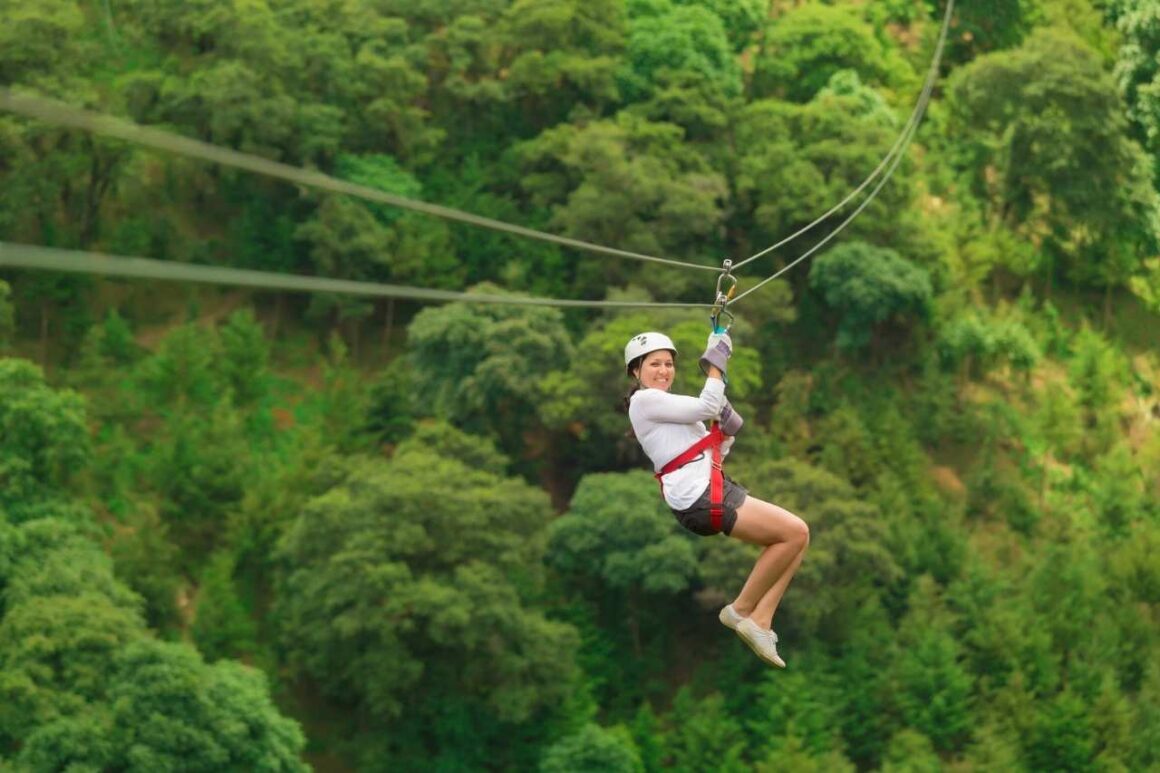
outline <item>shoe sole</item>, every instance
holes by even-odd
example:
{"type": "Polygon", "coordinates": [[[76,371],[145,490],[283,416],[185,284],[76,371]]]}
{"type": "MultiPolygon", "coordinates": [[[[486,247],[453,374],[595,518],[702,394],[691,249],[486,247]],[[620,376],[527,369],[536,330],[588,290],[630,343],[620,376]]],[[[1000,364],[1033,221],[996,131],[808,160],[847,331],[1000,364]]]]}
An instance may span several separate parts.
{"type": "Polygon", "coordinates": [[[749,648],[763,661],[775,667],[783,669],[786,667],[784,661],[780,663],[769,658],[759,650],[751,640],[743,634],[740,630],[735,628],[738,635],[749,648]]]}

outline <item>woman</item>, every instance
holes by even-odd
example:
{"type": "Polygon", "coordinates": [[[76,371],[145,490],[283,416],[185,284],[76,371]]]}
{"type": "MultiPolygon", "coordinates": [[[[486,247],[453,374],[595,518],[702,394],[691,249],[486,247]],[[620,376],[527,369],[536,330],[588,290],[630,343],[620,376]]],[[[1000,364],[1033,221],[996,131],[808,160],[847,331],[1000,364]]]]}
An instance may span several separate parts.
{"type": "Polygon", "coordinates": [[[699,363],[708,377],[699,397],[669,394],[675,375],[676,348],[667,336],[652,331],[633,337],[624,348],[626,371],[636,382],[626,401],[634,434],[653,463],[666,502],[682,526],[702,536],[720,533],[764,548],[741,591],[718,615],[722,623],[735,631],[760,658],[780,668],[786,667],[777,650],[778,635],[772,631],[772,620],[783,595],[806,552],[809,541],[809,528],[802,519],[776,505],[751,497],[745,489],[725,476],[719,502],[713,502],[711,479],[713,464],[710,433],[703,422],[717,419],[724,436],[720,453],[727,453],[742,422],[725,398],[724,376],[731,353],[731,338],[726,334],[710,334],[707,348],[699,363]],[[706,443],[711,447],[697,453],[706,443]]]}

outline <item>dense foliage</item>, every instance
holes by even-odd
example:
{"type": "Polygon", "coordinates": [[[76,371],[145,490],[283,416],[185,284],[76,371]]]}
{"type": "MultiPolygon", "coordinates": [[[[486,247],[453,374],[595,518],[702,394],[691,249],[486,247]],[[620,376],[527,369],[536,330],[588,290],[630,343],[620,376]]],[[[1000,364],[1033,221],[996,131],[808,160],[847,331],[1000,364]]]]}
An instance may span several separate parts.
{"type": "MultiPolygon", "coordinates": [[[[529,770],[556,771],[1146,770],[1160,768],[1160,24],[1153,0],[981,0],[960,3],[933,103],[904,164],[848,230],[815,257],[738,303],[729,396],[747,421],[728,462],[732,476],[810,523],[811,548],[776,620],[789,670],[771,672],[713,618],[748,573],[754,549],[681,531],[661,502],[621,412],[623,342],[642,329],[666,330],[680,349],[677,390],[698,390],[695,359],[708,327],[701,313],[418,303],[210,288],[10,270],[0,276],[0,770],[529,770]]],[[[807,224],[863,181],[895,141],[919,93],[943,12],[935,0],[422,0],[242,2],[0,0],[0,83],[387,191],[589,241],[711,265],[746,257],[807,224]]],[[[714,275],[572,251],[179,158],[41,123],[0,114],[0,240],[223,266],[463,290],[638,301],[709,301],[714,275]]],[[[815,244],[847,214],[743,269],[742,291],[815,244]]]]}

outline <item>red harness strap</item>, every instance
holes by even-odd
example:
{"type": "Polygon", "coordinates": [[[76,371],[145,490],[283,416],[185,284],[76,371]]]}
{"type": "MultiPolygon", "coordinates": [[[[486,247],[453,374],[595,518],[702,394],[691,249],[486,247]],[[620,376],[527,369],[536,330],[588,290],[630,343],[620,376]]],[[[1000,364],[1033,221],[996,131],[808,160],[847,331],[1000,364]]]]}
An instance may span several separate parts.
{"type": "Polygon", "coordinates": [[[700,439],[679,455],[664,465],[661,471],[654,475],[661,487],[663,497],[663,485],[662,476],[672,472],[695,460],[707,449],[711,450],[710,492],[710,512],[711,524],[715,531],[720,531],[723,512],[723,478],[721,445],[724,438],[717,421],[713,421],[709,433],[700,439]]]}

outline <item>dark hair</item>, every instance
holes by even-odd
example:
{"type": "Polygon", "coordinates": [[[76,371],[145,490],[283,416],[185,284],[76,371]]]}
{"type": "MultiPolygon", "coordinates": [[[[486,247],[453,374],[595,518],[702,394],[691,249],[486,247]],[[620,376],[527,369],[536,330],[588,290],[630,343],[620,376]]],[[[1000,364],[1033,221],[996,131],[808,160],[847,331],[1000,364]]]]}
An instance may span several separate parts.
{"type": "MultiPolygon", "coordinates": [[[[627,416],[631,403],[631,399],[634,394],[642,388],[639,379],[634,379],[634,383],[624,397],[622,409],[627,416]]],[[[630,374],[634,370],[642,366],[643,355],[631,361],[625,369],[630,374]]],[[[630,421],[629,426],[626,432],[625,436],[629,438],[635,439],[635,435],[630,421]]]]}
{"type": "Polygon", "coordinates": [[[627,413],[631,404],[631,399],[634,394],[642,388],[640,384],[636,382],[629,390],[623,398],[623,411],[627,413]]]}
{"type": "MultiPolygon", "coordinates": [[[[634,378],[634,382],[632,386],[625,396],[623,402],[623,409],[626,414],[629,408],[632,396],[642,388],[639,379],[634,378]]],[[[630,362],[626,367],[626,371],[631,378],[633,371],[641,367],[644,356],[643,354],[630,362]]]]}

